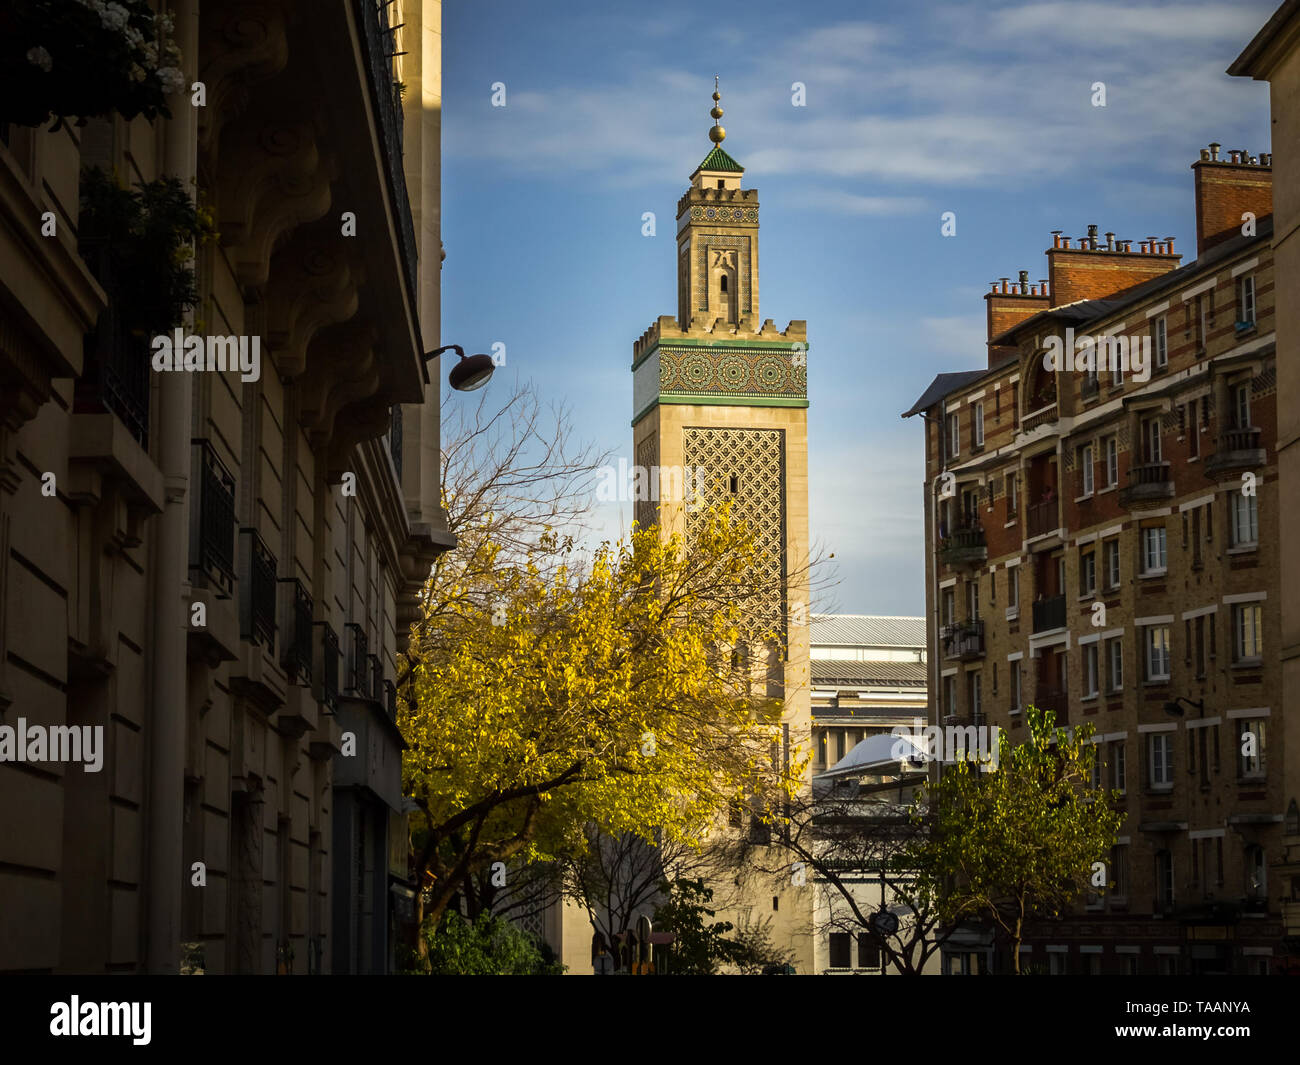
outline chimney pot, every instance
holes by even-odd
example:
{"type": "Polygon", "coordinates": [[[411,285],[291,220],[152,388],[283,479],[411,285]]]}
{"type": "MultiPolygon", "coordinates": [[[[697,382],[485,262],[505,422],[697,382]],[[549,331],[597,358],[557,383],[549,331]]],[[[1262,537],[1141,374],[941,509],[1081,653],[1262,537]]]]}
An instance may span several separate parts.
{"type": "Polygon", "coordinates": [[[1028,292],[1029,276],[1029,270],[1019,270],[1019,281],[1023,292],[1028,292]]]}
{"type": "Polygon", "coordinates": [[[1141,254],[1148,254],[1149,251],[1148,242],[1143,240],[1140,244],[1140,248],[1141,254]]]}
{"type": "Polygon", "coordinates": [[[1061,236],[1061,247],[1065,249],[1071,248],[1070,247],[1071,238],[1067,236],[1061,236]]]}
{"type": "Polygon", "coordinates": [[[1200,149],[1200,157],[1201,161],[1210,161],[1210,153],[1208,149],[1200,149]]]}
{"type": "Polygon", "coordinates": [[[1000,278],[1001,284],[1001,293],[1006,294],[1008,291],[1008,285],[1010,278],[1004,277],[1000,278]]]}
{"type": "Polygon", "coordinates": [[[1240,155],[1239,151],[1235,150],[1231,150],[1229,153],[1231,163],[1236,164],[1240,161],[1239,157],[1240,155]]]}
{"type": "Polygon", "coordinates": [[[1115,250],[1114,232],[1108,232],[1105,234],[1106,238],[1106,248],[1111,251],[1115,250]]]}
{"type": "Polygon", "coordinates": [[[1209,148],[1211,155],[1211,159],[1214,161],[1218,161],[1219,157],[1219,152],[1221,145],[1217,142],[1212,142],[1209,144],[1209,148]]]}

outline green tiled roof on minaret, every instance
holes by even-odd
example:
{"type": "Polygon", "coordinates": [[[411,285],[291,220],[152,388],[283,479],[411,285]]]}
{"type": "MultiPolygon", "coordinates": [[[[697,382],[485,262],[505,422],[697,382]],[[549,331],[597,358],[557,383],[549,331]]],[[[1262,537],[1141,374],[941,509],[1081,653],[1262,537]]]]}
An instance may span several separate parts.
{"type": "Polygon", "coordinates": [[[719,146],[715,146],[696,170],[707,171],[743,172],[744,168],[719,146]]]}

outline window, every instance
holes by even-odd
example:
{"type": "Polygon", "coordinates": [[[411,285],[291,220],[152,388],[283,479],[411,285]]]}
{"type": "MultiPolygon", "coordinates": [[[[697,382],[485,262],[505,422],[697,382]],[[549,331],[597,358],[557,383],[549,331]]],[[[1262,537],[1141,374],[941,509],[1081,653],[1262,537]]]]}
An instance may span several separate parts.
{"type": "Polygon", "coordinates": [[[1118,447],[1117,438],[1112,435],[1104,440],[1104,456],[1106,475],[1106,487],[1115,487],[1118,483],[1118,447]]]}
{"type": "Polygon", "coordinates": [[[1153,733],[1148,736],[1149,762],[1149,779],[1152,789],[1166,789],[1173,787],[1173,752],[1172,733],[1153,733]]]}
{"type": "Polygon", "coordinates": [[[1184,418],[1184,431],[1188,439],[1188,449],[1189,457],[1199,457],[1199,434],[1198,406],[1200,401],[1196,399],[1191,399],[1186,406],[1184,418]]]}
{"type": "MultiPolygon", "coordinates": [[[[1193,568],[1200,569],[1203,564],[1201,547],[1202,543],[1201,532],[1201,507],[1192,508],[1190,513],[1191,521],[1192,551],[1193,556],[1192,561],[1193,568]]],[[[1187,511],[1183,516],[1186,520],[1187,511]]]]}
{"type": "Polygon", "coordinates": [[[1248,899],[1261,900],[1266,897],[1266,868],[1265,853],[1263,847],[1256,844],[1246,846],[1244,854],[1245,892],[1248,899]]]}
{"type": "Polygon", "coordinates": [[[967,603],[967,618],[972,621],[978,620],[980,616],[979,599],[979,590],[978,577],[966,581],[967,603]]]}
{"type": "Polygon", "coordinates": [[[1154,364],[1157,369],[1166,367],[1168,363],[1167,322],[1166,316],[1162,315],[1152,320],[1151,329],[1152,344],[1154,351],[1154,364]]]}
{"type": "Polygon", "coordinates": [[[1162,460],[1161,433],[1161,427],[1159,414],[1151,417],[1143,419],[1140,424],[1143,458],[1144,464],[1159,464],[1162,460]]]}
{"type": "Polygon", "coordinates": [[[947,439],[948,443],[947,452],[949,457],[956,457],[960,451],[960,421],[958,412],[954,412],[947,415],[947,439]]]}
{"type": "Polygon", "coordinates": [[[1251,427],[1250,403],[1251,385],[1248,381],[1233,385],[1229,390],[1231,426],[1234,429],[1246,429],[1251,427]]]}
{"type": "Polygon", "coordinates": [[[973,406],[973,422],[972,426],[973,440],[973,444],[975,448],[982,448],[984,444],[984,406],[982,401],[978,401],[973,406]]]}
{"type": "Polygon", "coordinates": [[[1079,448],[1078,458],[1081,474],[1081,496],[1091,496],[1094,490],[1093,448],[1091,444],[1079,448]]]}
{"type": "Polygon", "coordinates": [[[991,569],[989,576],[989,600],[991,606],[996,606],[996,571],[991,569]]]}
{"type": "Polygon", "coordinates": [[[1128,844],[1117,844],[1111,848],[1110,893],[1112,898],[1123,899],[1128,895],[1128,844]]]}
{"type": "Polygon", "coordinates": [[[1209,301],[1208,294],[1202,294],[1196,297],[1197,343],[1199,350],[1203,352],[1206,348],[1208,343],[1209,319],[1209,301]]]}
{"type": "Polygon", "coordinates": [[[1080,554],[1080,597],[1095,595],[1096,587],[1096,556],[1094,550],[1090,549],[1080,554]]]}
{"type": "Polygon", "coordinates": [[[1257,546],[1258,538],[1258,514],[1257,497],[1233,490],[1229,495],[1229,520],[1230,542],[1233,547],[1257,546]]]}
{"type": "Polygon", "coordinates": [[[1099,643],[1095,641],[1082,646],[1083,658],[1083,674],[1084,688],[1083,697],[1087,699],[1098,695],[1098,675],[1099,643]]]}
{"type": "Polygon", "coordinates": [[[1144,576],[1164,573],[1167,569],[1167,534],[1165,526],[1143,527],[1141,533],[1142,564],[1141,571],[1144,576]]]}
{"type": "Polygon", "coordinates": [[[1234,662],[1258,662],[1262,656],[1262,608],[1258,603],[1234,604],[1233,611],[1234,639],[1234,662]]]}
{"type": "Polygon", "coordinates": [[[970,704],[970,713],[972,724],[977,724],[982,718],[982,678],[980,672],[972,672],[968,674],[969,680],[970,704]]]}
{"type": "Polygon", "coordinates": [[[1011,708],[1016,711],[1022,708],[1022,683],[1021,660],[1016,660],[1010,663],[1011,689],[1011,708]]]}
{"type": "Polygon", "coordinates": [[[1161,624],[1143,627],[1146,670],[1145,679],[1150,682],[1168,681],[1170,677],[1170,658],[1169,627],[1161,624]]]}
{"type": "Polygon", "coordinates": [[[1006,481],[1007,487],[1007,522],[1014,522],[1018,520],[1019,503],[1018,482],[1018,475],[1013,473],[1007,475],[1006,481]]]}
{"type": "Polygon", "coordinates": [[[1256,310],[1255,285],[1253,276],[1247,275],[1239,278],[1237,282],[1237,329],[1242,331],[1256,324],[1256,310]]]}
{"type": "Polygon", "coordinates": [[[943,678],[944,690],[944,701],[945,713],[951,716],[955,716],[957,712],[956,679],[955,675],[950,675],[943,678]]]}
{"type": "Polygon", "coordinates": [[[859,933],[857,938],[858,952],[858,968],[863,969],[876,970],[880,969],[880,949],[869,933],[859,933]]]}
{"type": "Polygon", "coordinates": [[[1111,383],[1112,387],[1120,387],[1123,383],[1123,369],[1120,361],[1117,357],[1113,357],[1111,363],[1111,383]]]}
{"type": "Polygon", "coordinates": [[[725,273],[720,276],[720,292],[724,294],[728,293],[728,277],[725,273]]]}
{"type": "MultiPolygon", "coordinates": [[[[1155,882],[1158,907],[1162,909],[1172,907],[1174,903],[1174,867],[1171,853],[1164,849],[1155,855],[1155,882]]],[[[1163,955],[1162,958],[1175,959],[1170,955],[1163,955]]]]}
{"type": "Polygon", "coordinates": [[[829,963],[831,968],[838,969],[848,969],[851,965],[850,951],[851,947],[851,937],[849,933],[832,932],[829,937],[829,963]]]}
{"type": "Polygon", "coordinates": [[[1020,567],[1016,566],[1008,570],[1008,610],[1009,616],[1016,616],[1018,612],[1018,606],[1020,595],[1020,567]]]}
{"type": "Polygon", "coordinates": [[[1065,952],[1054,951],[1048,954],[1048,975],[1068,975],[1068,956],[1065,952]]]}
{"type": "Polygon", "coordinates": [[[1202,679],[1206,676],[1205,669],[1205,615],[1194,618],[1194,633],[1193,640],[1195,659],[1195,675],[1197,679],[1202,679]]]}
{"type": "Polygon", "coordinates": [[[1117,692],[1123,689],[1123,653],[1122,638],[1116,637],[1107,641],[1108,688],[1109,692],[1117,692]]]}
{"type": "Polygon", "coordinates": [[[1120,546],[1118,538],[1114,538],[1104,541],[1103,548],[1107,585],[1108,589],[1117,589],[1120,584],[1120,546]]]}
{"type": "Polygon", "coordinates": [[[1126,791],[1126,742],[1121,740],[1111,742],[1110,746],[1111,752],[1110,756],[1111,776],[1111,787],[1122,793],[1126,791]]]}
{"type": "Polygon", "coordinates": [[[1239,719],[1238,724],[1238,776],[1244,778],[1257,778],[1265,776],[1265,759],[1266,719],[1239,719]]]}
{"type": "Polygon", "coordinates": [[[1012,395],[1012,406],[1013,428],[1018,428],[1019,424],[1019,386],[1018,381],[1011,383],[1012,395]]]}

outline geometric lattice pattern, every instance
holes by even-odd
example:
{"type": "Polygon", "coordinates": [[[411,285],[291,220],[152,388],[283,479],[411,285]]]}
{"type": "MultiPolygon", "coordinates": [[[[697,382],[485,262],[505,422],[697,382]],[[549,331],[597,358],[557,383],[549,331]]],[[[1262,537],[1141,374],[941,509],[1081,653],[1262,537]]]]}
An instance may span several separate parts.
{"type": "Polygon", "coordinates": [[[786,351],[761,350],[757,351],[701,349],[694,347],[673,348],[662,344],[659,349],[660,394],[681,393],[695,394],[706,393],[752,397],[769,396],[807,397],[806,355],[803,346],[792,343],[786,351]]]}
{"type": "Polygon", "coordinates": [[[708,255],[711,248],[726,247],[738,249],[738,275],[743,313],[752,312],[752,296],[750,280],[751,239],[747,236],[731,236],[711,234],[702,234],[697,237],[698,267],[696,278],[695,304],[697,311],[705,312],[709,311],[707,290],[708,276],[708,255]]]}
{"type": "Polygon", "coordinates": [[[757,551],[763,557],[758,566],[758,583],[771,591],[750,611],[754,630],[771,630],[784,636],[786,611],[786,538],[784,437],[782,430],[686,427],[684,443],[684,466],[702,471],[702,507],[687,509],[688,533],[710,507],[731,499],[734,517],[744,521],[754,535],[757,551]]]}

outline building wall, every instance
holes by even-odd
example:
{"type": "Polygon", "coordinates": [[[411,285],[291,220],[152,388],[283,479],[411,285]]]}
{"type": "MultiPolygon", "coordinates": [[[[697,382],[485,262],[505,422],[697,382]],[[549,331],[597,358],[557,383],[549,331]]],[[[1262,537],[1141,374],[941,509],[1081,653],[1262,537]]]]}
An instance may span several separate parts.
{"type": "Polygon", "coordinates": [[[1002,726],[1024,741],[1024,706],[1050,707],[1060,722],[1093,724],[1102,742],[1108,782],[1116,771],[1118,742],[1125,744],[1125,809],[1126,885],[1051,934],[1053,960],[1035,940],[1031,960],[1058,971],[1128,971],[1128,947],[1139,947],[1140,971],[1213,964],[1192,956],[1183,938],[1220,934],[1237,946],[1231,965],[1239,972],[1249,967],[1244,951],[1280,950],[1276,894],[1235,923],[1210,914],[1211,903],[1240,903],[1245,896],[1246,846],[1260,845],[1271,863],[1279,858],[1285,755],[1280,668],[1279,517],[1273,254],[1267,234],[1204,269],[1188,268],[1177,285],[1116,312],[1075,324],[1079,333],[1142,336],[1163,315],[1168,329],[1168,365],[1146,382],[1111,388],[1104,369],[1099,390],[1085,391],[1081,372],[1057,374],[1055,399],[1039,394],[1046,335],[1064,336],[1064,320],[1043,320],[1020,331],[1014,357],[945,397],[927,417],[927,481],[935,487],[933,524],[927,524],[927,594],[940,716],[1002,726]],[[1247,460],[1223,464],[1230,424],[1230,384],[1250,387],[1250,419],[1259,432],[1247,460]],[[1258,662],[1233,662],[1233,609],[1244,599],[1262,607],[1263,653],[1258,662]],[[1238,720],[1266,721],[1266,776],[1238,781],[1238,720]],[[1258,536],[1255,544],[1233,545],[1229,527],[1230,498],[1241,497],[1244,472],[1257,480],[1258,536]],[[1173,657],[1168,681],[1143,678],[1144,626],[1167,624],[1173,657]],[[1143,418],[1156,418],[1167,472],[1156,490],[1141,485],[1143,418]],[[1173,788],[1152,788],[1144,748],[1154,734],[1173,739],[1173,788]],[[1168,566],[1160,573],[1141,573],[1142,528],[1165,529],[1168,566]],[[1236,280],[1254,276],[1258,323],[1240,332],[1236,280]],[[1167,849],[1174,862],[1173,908],[1156,901],[1156,854],[1167,849]],[[1104,676],[1111,641],[1123,648],[1123,684],[1110,692],[1104,676]],[[977,644],[944,638],[950,621],[983,623],[977,644]],[[1224,867],[1207,876],[1192,848],[1209,838],[1212,864],[1221,837],[1224,867]],[[1194,290],[1216,302],[1207,337],[1202,344],[1194,290]],[[960,452],[949,454],[939,427],[955,412],[959,418],[960,452]],[[1098,693],[1090,695],[1084,672],[1089,643],[1098,648],[1098,693]],[[1118,543],[1120,579],[1109,587],[1104,552],[1118,543]],[[1105,450],[1110,437],[1117,439],[1117,478],[1110,485],[1105,450]],[[976,403],[984,404],[984,441],[977,445],[971,429],[976,403]],[[1179,697],[1205,704],[1173,717],[1164,704],[1179,697]],[[1092,492],[1084,489],[1084,446],[1092,447],[1092,492]],[[1126,952],[1110,951],[1093,961],[1092,946],[1119,940],[1126,952]],[[1082,579],[1088,555],[1096,562],[1095,588],[1082,579]],[[1020,699],[1011,692],[1015,665],[1024,671],[1020,699]],[[1195,648],[1198,618],[1204,629],[1203,667],[1195,648]],[[1202,731],[1211,770],[1200,773],[1202,731]],[[1178,921],[1205,918],[1209,932],[1178,921]],[[1018,499],[1010,500],[1007,480],[1017,478],[1018,499]],[[958,530],[977,524],[978,543],[958,530]],[[1012,597],[1012,572],[1019,573],[1019,596],[1012,597]],[[1153,948],[1179,947],[1158,960],[1153,948]]]}
{"type": "MultiPolygon", "coordinates": [[[[425,43],[405,75],[417,90],[407,99],[407,189],[418,224],[420,269],[414,306],[402,290],[402,260],[385,254],[379,230],[397,227],[382,156],[359,117],[371,109],[366,52],[355,52],[344,22],[362,9],[341,6],[315,27],[292,21],[285,6],[269,1],[243,35],[229,33],[242,8],[209,0],[176,5],[187,79],[206,83],[207,107],[173,103],[174,120],[96,119],[57,130],[11,128],[0,154],[0,362],[7,380],[0,449],[0,723],[102,724],[107,748],[102,773],[54,764],[0,764],[0,795],[20,816],[0,844],[1,971],[177,971],[184,957],[212,973],[328,970],[332,962],[333,778],[343,736],[324,689],[321,629],[357,623],[388,682],[421,577],[437,550],[437,384],[420,384],[418,335],[436,339],[438,278],[437,125],[419,106],[440,96],[438,4],[403,4],[409,34],[425,43]],[[188,333],[259,337],[263,372],[255,383],[229,373],[149,374],[149,436],[133,440],[121,416],[86,390],[83,343],[106,299],[77,252],[77,173],[83,162],[113,168],[125,182],[178,173],[213,214],[220,237],[197,251],[199,303],[183,325],[188,333]],[[196,567],[204,452],[190,441],[204,441],[232,487],[233,519],[218,523],[235,547],[228,572],[196,567]],[[254,531],[273,559],[275,638],[254,639],[250,628],[254,531]],[[285,665],[294,620],[285,583],[293,578],[312,596],[312,678],[285,665]],[[326,100],[306,101],[292,91],[320,60],[325,39],[342,48],[326,100]],[[59,236],[40,246],[58,272],[30,260],[33,221],[47,208],[59,216],[59,236]],[[362,252],[345,242],[338,222],[344,209],[367,213],[374,234],[362,252]],[[410,410],[398,481],[389,409],[396,402],[410,410]],[[54,474],[57,494],[41,495],[42,473],[54,474]],[[194,886],[194,862],[206,866],[206,886],[194,886]],[[322,124],[319,107],[334,107],[338,123],[322,124]],[[367,255],[368,283],[355,267],[367,255]],[[341,181],[339,159],[354,169],[341,181]]],[[[391,753],[360,786],[387,806],[396,801],[400,766],[391,753]]],[[[387,715],[388,700],[368,669],[366,691],[352,693],[372,716],[387,715]]]]}

